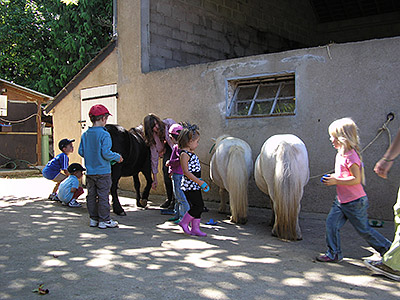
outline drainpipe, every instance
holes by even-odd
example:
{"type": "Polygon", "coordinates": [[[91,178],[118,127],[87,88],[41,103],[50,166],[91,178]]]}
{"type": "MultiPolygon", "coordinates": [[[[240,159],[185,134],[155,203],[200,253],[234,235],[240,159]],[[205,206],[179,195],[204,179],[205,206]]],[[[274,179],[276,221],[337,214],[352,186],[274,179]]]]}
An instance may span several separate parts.
{"type": "Polygon", "coordinates": [[[113,0],[113,39],[116,39],[118,34],[117,33],[117,0],[113,0]]]}

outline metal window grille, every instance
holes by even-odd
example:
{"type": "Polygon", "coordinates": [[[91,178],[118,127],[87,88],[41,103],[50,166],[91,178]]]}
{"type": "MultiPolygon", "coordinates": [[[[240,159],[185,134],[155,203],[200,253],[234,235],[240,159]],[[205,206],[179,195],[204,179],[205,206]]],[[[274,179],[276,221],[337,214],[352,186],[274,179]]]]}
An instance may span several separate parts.
{"type": "Polygon", "coordinates": [[[263,117],[289,115],[294,115],[296,106],[295,91],[295,81],[294,74],[286,74],[284,75],[234,80],[228,82],[233,93],[228,101],[227,110],[227,117],[263,117]]]}

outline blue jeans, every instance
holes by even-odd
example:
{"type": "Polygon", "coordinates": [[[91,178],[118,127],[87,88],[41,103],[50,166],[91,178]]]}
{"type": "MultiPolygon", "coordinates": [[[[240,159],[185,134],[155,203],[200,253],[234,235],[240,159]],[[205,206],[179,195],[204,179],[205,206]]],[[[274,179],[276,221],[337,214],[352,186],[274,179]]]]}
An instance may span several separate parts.
{"type": "Polygon", "coordinates": [[[190,208],[190,206],[186,198],[184,193],[181,189],[181,183],[183,175],[181,174],[172,173],[172,176],[173,190],[176,201],[175,206],[175,216],[181,219],[190,208]]]}
{"type": "Polygon", "coordinates": [[[367,212],[368,206],[368,200],[367,195],[356,200],[342,204],[336,198],[332,206],[326,221],[326,241],[328,248],[326,255],[332,259],[335,259],[336,254],[339,260],[343,258],[340,240],[340,228],[344,225],[348,219],[358,233],[366,240],[368,244],[381,254],[381,256],[390,248],[391,242],[371,227],[368,223],[368,216],[367,212]]]}

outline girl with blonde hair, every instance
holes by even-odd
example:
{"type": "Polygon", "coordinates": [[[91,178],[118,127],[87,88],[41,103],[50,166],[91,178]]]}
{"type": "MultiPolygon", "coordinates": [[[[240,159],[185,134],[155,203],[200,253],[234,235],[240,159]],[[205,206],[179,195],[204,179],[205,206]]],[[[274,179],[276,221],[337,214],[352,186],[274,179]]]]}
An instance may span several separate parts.
{"type": "Polygon", "coordinates": [[[365,182],[358,130],[357,126],[351,118],[343,118],[333,122],[330,126],[328,130],[333,147],[337,150],[335,165],[335,173],[324,175],[321,181],[327,186],[336,185],[337,195],[326,220],[326,241],[328,248],[325,254],[319,256],[315,259],[322,262],[340,262],[343,258],[340,240],[340,228],[349,220],[358,233],[367,241],[369,245],[382,255],[390,248],[392,243],[371,227],[368,223],[368,198],[362,186],[365,182]]]}

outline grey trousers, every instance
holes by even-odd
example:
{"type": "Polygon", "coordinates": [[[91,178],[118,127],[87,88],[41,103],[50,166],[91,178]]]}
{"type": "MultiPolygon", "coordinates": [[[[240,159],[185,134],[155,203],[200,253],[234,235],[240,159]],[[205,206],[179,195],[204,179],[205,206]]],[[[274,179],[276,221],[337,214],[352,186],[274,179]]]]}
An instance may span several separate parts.
{"type": "Polygon", "coordinates": [[[87,187],[88,193],[86,199],[88,212],[91,219],[100,221],[101,222],[110,220],[110,210],[109,195],[112,182],[111,174],[106,174],[102,175],[87,175],[87,187]]]}

